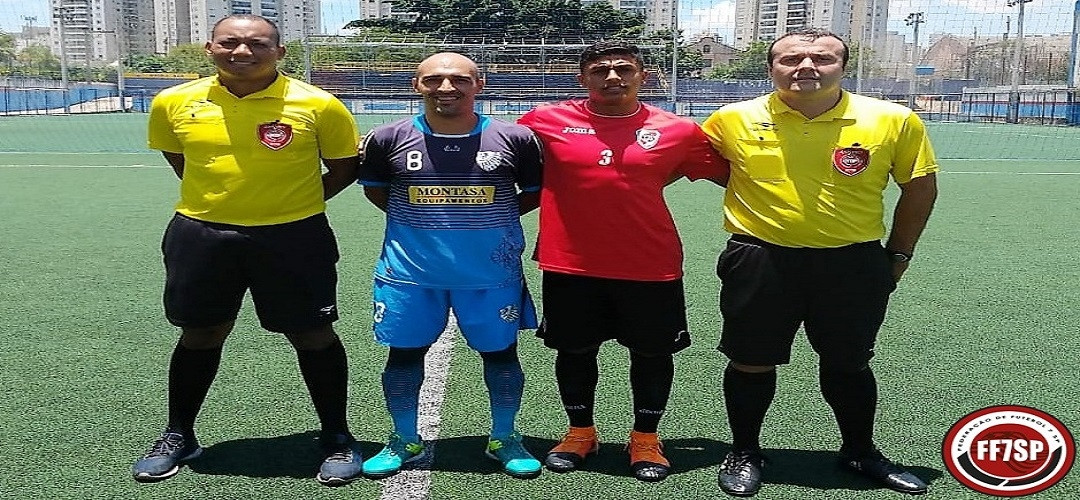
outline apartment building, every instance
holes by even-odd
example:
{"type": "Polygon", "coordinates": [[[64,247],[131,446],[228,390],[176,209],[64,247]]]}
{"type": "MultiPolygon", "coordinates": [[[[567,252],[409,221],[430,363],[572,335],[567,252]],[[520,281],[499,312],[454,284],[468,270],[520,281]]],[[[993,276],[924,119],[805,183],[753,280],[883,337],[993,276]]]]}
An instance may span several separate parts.
{"type": "Polygon", "coordinates": [[[873,48],[875,52],[885,51],[886,42],[886,28],[888,17],[888,0],[736,0],[736,16],[734,46],[741,50],[758,41],[771,41],[788,32],[806,28],[819,28],[832,31],[853,45],[873,48]]]}

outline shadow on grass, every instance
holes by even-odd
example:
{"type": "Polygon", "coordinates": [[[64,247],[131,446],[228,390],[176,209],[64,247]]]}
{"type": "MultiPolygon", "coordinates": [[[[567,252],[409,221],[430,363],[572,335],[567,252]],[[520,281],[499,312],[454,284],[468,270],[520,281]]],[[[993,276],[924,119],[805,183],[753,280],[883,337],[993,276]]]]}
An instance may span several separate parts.
{"type": "MultiPolygon", "coordinates": [[[[289,477],[294,478],[311,478],[315,476],[323,457],[318,440],[318,432],[310,431],[282,436],[240,439],[220,442],[205,448],[202,456],[186,464],[190,469],[198,474],[241,476],[257,478],[289,477]]],[[[376,452],[383,445],[376,443],[360,442],[366,457],[376,452]]]]}
{"type": "MultiPolygon", "coordinates": [[[[437,440],[428,446],[434,445],[435,458],[433,463],[417,464],[416,468],[428,468],[438,471],[490,474],[501,472],[501,465],[485,456],[484,451],[487,441],[487,436],[464,436],[437,440]]],[[[673,465],[673,474],[719,465],[727,446],[718,441],[700,438],[664,440],[665,453],[673,465]]],[[[599,453],[587,459],[580,470],[614,476],[631,477],[628,454],[623,443],[601,442],[599,453]]],[[[543,461],[546,452],[557,444],[555,440],[524,436],[523,445],[538,459],[543,461]]]]}
{"type": "MultiPolygon", "coordinates": [[[[838,455],[835,451],[783,449],[767,449],[763,452],[767,460],[763,473],[763,490],[769,484],[781,484],[828,490],[838,489],[862,491],[883,489],[881,485],[875,481],[838,465],[838,455]]],[[[941,478],[944,474],[940,469],[899,463],[907,470],[930,484],[941,478]]]]}
{"type": "MultiPolygon", "coordinates": [[[[763,473],[764,488],[771,484],[782,484],[824,490],[846,490],[863,491],[884,489],[879,483],[839,466],[837,452],[820,450],[767,449],[763,452],[768,461],[763,473]]],[[[485,457],[483,451],[487,441],[486,436],[464,436],[438,440],[428,445],[435,449],[434,462],[416,464],[415,468],[450,472],[488,474],[500,473],[501,468],[498,463],[485,457]]],[[[703,438],[663,440],[665,454],[672,464],[672,474],[680,474],[702,469],[711,469],[714,473],[730,448],[729,443],[703,438]]],[[[623,443],[602,442],[598,454],[590,457],[581,467],[581,471],[620,477],[631,477],[628,454],[623,443]]],[[[556,444],[554,440],[525,436],[523,443],[532,454],[542,461],[546,452],[556,444]]],[[[931,484],[945,475],[940,469],[902,464],[911,472],[931,484]]]]}

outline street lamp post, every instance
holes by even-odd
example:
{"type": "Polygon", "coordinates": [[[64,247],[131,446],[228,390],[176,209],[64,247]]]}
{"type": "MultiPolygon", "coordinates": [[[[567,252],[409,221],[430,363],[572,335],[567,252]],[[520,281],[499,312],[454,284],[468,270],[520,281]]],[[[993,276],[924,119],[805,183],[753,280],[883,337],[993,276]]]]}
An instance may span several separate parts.
{"type": "Polygon", "coordinates": [[[869,26],[869,46],[866,45],[866,26],[865,21],[860,34],[858,51],[856,63],[856,93],[861,95],[863,84],[863,67],[864,54],[868,48],[872,51],[874,46],[878,0],[870,0],[870,8],[871,18],[869,26]]]}
{"type": "Polygon", "coordinates": [[[70,106],[68,102],[68,93],[69,83],[67,61],[67,52],[65,35],[66,27],[66,19],[68,15],[67,11],[65,7],[60,7],[57,14],[54,15],[59,24],[58,34],[62,91],[63,108],[65,113],[70,114],[70,106]]]}
{"type": "Polygon", "coordinates": [[[911,60],[912,67],[910,76],[908,105],[910,109],[915,109],[916,95],[916,91],[917,65],[919,61],[919,25],[925,23],[924,12],[914,12],[909,14],[905,19],[906,25],[913,26],[913,44],[911,60]]]}
{"type": "Polygon", "coordinates": [[[1067,93],[1067,100],[1072,110],[1070,114],[1070,122],[1074,124],[1080,123],[1080,105],[1077,101],[1078,96],[1077,87],[1080,87],[1080,53],[1080,0],[1077,0],[1074,7],[1074,16],[1071,37],[1070,60],[1067,79],[1067,86],[1071,91],[1067,93]]]}
{"type": "Polygon", "coordinates": [[[672,36],[672,63],[671,90],[672,112],[677,112],[677,94],[678,72],[678,51],[679,47],[678,40],[678,0],[673,0],[671,4],[672,12],[671,26],[672,36]]]}
{"type": "Polygon", "coordinates": [[[1023,50],[1024,36],[1024,20],[1025,4],[1033,0],[1007,0],[1007,6],[1018,6],[1017,26],[1018,30],[1013,53],[1013,69],[1009,99],[1009,106],[1007,120],[1010,123],[1019,123],[1020,96],[1019,88],[1020,74],[1022,70],[1021,54],[1023,50]]]}

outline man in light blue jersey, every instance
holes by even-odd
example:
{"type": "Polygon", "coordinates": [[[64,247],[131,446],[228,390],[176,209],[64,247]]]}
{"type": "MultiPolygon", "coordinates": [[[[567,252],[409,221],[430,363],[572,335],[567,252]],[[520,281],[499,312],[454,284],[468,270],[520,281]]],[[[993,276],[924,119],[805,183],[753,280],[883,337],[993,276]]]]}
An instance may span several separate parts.
{"type": "Polygon", "coordinates": [[[475,96],[484,87],[475,62],[458,53],[439,53],[422,61],[412,82],[424,101],[424,113],[375,128],[364,140],[360,182],[368,199],[387,214],[384,248],[375,268],[373,325],[376,341],[391,348],[382,378],[384,395],[394,426],[385,449],[362,464],[365,475],[382,478],[396,473],[404,464],[422,458],[426,449],[417,428],[419,394],[424,376],[424,356],[446,326],[451,308],[467,344],[481,354],[492,413],[491,435],[485,454],[501,463],[505,472],[514,477],[531,477],[540,473],[541,464],[524,448],[513,424],[522,398],[524,379],[516,351],[518,331],[537,327],[535,308],[524,282],[521,259],[525,244],[519,216],[538,207],[542,159],[539,144],[527,128],[474,113],[475,96]]]}

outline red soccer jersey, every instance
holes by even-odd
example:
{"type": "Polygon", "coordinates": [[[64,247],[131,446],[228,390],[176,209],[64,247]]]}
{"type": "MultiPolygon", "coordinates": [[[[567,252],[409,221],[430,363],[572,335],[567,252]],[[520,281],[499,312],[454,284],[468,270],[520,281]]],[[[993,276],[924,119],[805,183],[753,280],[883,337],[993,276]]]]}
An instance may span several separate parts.
{"type": "Polygon", "coordinates": [[[531,128],[543,143],[545,164],[542,185],[536,258],[542,270],[594,277],[643,281],[670,281],[682,277],[682,246],[673,220],[662,193],[664,187],[679,177],[722,179],[727,177],[728,165],[715,151],[696,123],[644,103],[633,115],[618,117],[602,116],[588,110],[582,99],[537,107],[522,117],[519,123],[531,128]]]}

